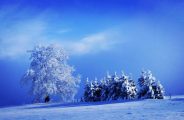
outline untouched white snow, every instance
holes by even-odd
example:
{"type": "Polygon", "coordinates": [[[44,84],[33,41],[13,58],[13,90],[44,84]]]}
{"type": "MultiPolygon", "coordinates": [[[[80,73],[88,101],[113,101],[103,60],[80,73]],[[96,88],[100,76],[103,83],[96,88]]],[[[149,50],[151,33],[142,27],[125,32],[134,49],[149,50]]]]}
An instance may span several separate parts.
{"type": "Polygon", "coordinates": [[[39,104],[27,105],[15,107],[0,108],[0,120],[184,120],[184,96],[176,96],[171,99],[157,100],[150,100],[152,99],[146,100],[133,101],[125,102],[127,101],[121,102],[107,103],[84,103],[62,104],[39,104]]]}

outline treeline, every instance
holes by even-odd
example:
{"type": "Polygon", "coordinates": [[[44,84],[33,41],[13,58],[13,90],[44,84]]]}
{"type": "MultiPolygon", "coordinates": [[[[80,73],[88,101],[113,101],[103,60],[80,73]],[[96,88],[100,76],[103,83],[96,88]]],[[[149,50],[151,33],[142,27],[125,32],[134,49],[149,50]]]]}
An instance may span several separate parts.
{"type": "Polygon", "coordinates": [[[125,75],[123,72],[121,76],[119,76],[115,73],[114,75],[110,75],[107,73],[106,77],[99,81],[96,79],[92,81],[89,81],[87,77],[87,80],[85,86],[84,95],[82,99],[82,101],[89,102],[102,101],[106,101],[124,99],[128,100],[133,99],[143,98],[148,99],[146,98],[153,99],[163,99],[164,97],[164,91],[163,87],[157,79],[152,75],[151,71],[147,70],[148,71],[142,71],[140,78],[138,80],[138,85],[135,83],[133,79],[129,75],[125,75]]]}

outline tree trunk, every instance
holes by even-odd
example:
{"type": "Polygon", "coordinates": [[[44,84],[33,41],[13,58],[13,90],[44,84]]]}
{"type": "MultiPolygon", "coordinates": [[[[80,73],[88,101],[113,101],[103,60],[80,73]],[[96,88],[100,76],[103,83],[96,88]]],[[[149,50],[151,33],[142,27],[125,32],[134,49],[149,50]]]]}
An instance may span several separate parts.
{"type": "Polygon", "coordinates": [[[45,103],[46,103],[50,101],[50,97],[48,96],[46,96],[45,99],[45,103]]]}

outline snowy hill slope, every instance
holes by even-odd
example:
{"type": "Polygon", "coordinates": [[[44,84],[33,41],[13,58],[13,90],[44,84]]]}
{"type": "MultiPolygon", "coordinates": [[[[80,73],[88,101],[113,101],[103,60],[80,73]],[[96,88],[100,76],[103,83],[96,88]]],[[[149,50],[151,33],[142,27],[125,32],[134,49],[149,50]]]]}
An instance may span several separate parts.
{"type": "Polygon", "coordinates": [[[107,103],[88,103],[58,104],[60,103],[54,104],[39,104],[27,105],[15,107],[0,108],[0,120],[124,120],[178,120],[184,120],[184,96],[176,96],[171,99],[157,100],[144,100],[136,101],[107,103]]]}

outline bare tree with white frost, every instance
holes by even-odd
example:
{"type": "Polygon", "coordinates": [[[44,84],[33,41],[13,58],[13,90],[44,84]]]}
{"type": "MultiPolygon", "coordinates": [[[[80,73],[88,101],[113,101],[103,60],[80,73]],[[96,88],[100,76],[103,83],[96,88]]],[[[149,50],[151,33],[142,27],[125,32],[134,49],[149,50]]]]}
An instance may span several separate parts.
{"type": "Polygon", "coordinates": [[[31,52],[31,58],[30,56],[31,63],[29,68],[25,74],[23,76],[21,81],[23,84],[27,84],[30,85],[30,92],[34,97],[34,101],[37,102],[42,102],[44,99],[46,103],[47,102],[48,102],[52,96],[60,96],[61,100],[65,102],[73,100],[75,95],[77,91],[78,86],[80,82],[80,78],[79,76],[75,77],[72,75],[75,69],[67,64],[68,56],[64,50],[58,46],[54,45],[50,45],[48,46],[35,46],[34,49],[29,51],[30,54],[31,52]]]}

